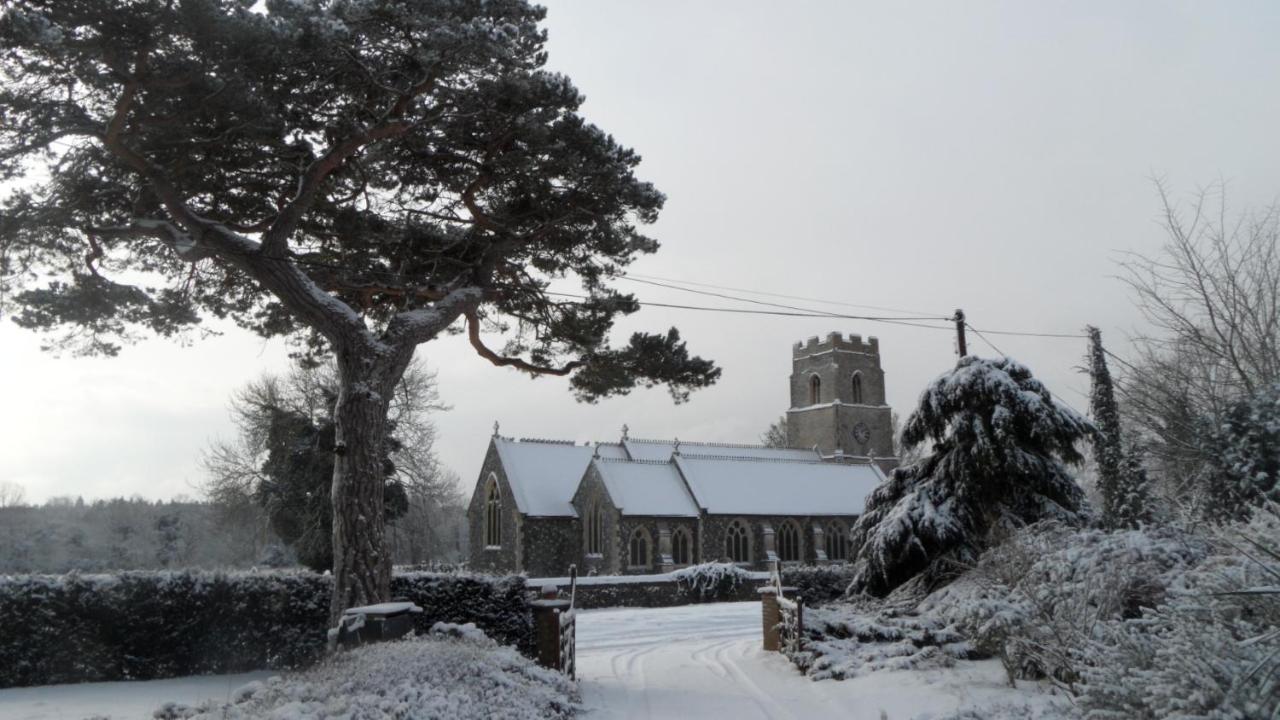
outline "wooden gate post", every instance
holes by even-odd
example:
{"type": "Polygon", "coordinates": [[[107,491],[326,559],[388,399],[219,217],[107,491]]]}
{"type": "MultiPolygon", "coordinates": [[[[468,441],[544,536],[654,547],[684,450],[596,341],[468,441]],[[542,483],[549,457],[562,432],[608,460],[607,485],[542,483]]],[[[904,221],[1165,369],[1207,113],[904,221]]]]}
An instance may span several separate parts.
{"type": "Polygon", "coordinates": [[[560,667],[560,621],[559,614],[571,607],[571,601],[558,599],[559,590],[557,586],[549,584],[542,587],[541,598],[530,602],[533,610],[538,664],[557,671],[560,667]]]}

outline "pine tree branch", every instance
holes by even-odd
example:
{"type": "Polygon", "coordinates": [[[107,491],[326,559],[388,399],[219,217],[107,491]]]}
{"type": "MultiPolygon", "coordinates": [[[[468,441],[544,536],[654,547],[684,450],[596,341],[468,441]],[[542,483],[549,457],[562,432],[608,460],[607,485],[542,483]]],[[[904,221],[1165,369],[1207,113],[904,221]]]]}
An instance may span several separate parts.
{"type": "Polygon", "coordinates": [[[500,355],[484,345],[479,333],[479,319],[476,310],[472,309],[464,313],[467,322],[468,336],[470,343],[479,355],[499,367],[511,367],[535,375],[565,376],[586,363],[581,359],[571,361],[560,367],[543,366],[534,364],[517,357],[511,357],[500,355]]]}

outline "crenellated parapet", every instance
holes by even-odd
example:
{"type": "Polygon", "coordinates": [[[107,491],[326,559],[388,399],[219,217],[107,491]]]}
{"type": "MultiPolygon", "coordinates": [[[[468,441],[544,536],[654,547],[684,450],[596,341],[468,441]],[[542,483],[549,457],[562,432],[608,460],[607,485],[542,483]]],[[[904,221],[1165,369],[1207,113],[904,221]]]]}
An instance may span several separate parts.
{"type": "Polygon", "coordinates": [[[857,353],[879,355],[879,345],[878,338],[871,336],[864,341],[861,335],[853,334],[846,336],[839,332],[830,332],[823,338],[813,336],[804,341],[798,342],[793,345],[793,358],[797,359],[825,352],[837,350],[857,353]]]}

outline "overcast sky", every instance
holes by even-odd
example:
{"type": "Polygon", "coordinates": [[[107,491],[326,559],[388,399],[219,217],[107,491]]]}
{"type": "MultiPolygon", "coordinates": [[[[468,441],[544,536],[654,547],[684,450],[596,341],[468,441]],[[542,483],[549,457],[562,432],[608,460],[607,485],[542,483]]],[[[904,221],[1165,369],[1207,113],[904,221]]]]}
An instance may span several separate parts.
{"type": "MultiPolygon", "coordinates": [[[[977,328],[1074,334],[1090,322],[1121,355],[1140,321],[1115,273],[1120,252],[1153,252],[1163,242],[1153,176],[1163,177],[1180,196],[1224,179],[1234,208],[1270,204],[1280,192],[1280,43],[1280,3],[935,3],[771,2],[615,2],[568,0],[549,3],[550,66],[569,75],[586,96],[585,115],[645,157],[639,172],[670,196],[662,218],[650,231],[664,247],[633,266],[639,274],[943,315],[961,306],[977,328]]],[[[233,434],[225,403],[230,392],[267,369],[286,368],[285,348],[234,329],[186,348],[157,340],[128,348],[116,359],[57,359],[39,350],[40,339],[5,321],[0,330],[0,479],[22,483],[33,501],[59,495],[172,497],[197,494],[200,454],[210,441],[233,434]]],[[[739,316],[647,308],[621,325],[618,334],[678,326],[695,352],[715,359],[725,370],[721,382],[677,407],[660,388],[586,406],[575,402],[561,379],[531,379],[477,358],[461,337],[443,338],[421,348],[452,410],[438,417],[441,455],[470,493],[495,419],[505,435],[613,440],[627,422],[633,436],[751,442],[787,408],[791,343],[834,330],[879,337],[891,405],[905,414],[926,382],[955,362],[950,332],[857,321],[739,316]]],[[[1069,404],[1084,409],[1083,340],[990,336],[1001,350],[1023,361],[1069,404]]],[[[645,300],[714,305],[725,301],[621,282],[645,300]]],[[[995,352],[971,336],[971,350],[995,352]]]]}

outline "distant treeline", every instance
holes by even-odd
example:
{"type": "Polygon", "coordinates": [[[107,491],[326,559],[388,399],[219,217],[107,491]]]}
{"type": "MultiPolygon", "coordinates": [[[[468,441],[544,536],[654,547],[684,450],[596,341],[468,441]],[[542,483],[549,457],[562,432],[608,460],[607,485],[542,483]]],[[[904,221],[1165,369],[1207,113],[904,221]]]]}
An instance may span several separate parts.
{"type": "MultiPolygon", "coordinates": [[[[86,501],[81,498],[61,497],[39,505],[0,506],[0,574],[90,572],[155,569],[280,567],[294,565],[294,556],[273,531],[263,511],[251,506],[229,507],[205,501],[181,500],[156,503],[139,498],[86,501]]],[[[396,564],[421,564],[458,561],[466,555],[465,513],[460,504],[428,520],[423,513],[408,513],[388,529],[396,564]]]]}

